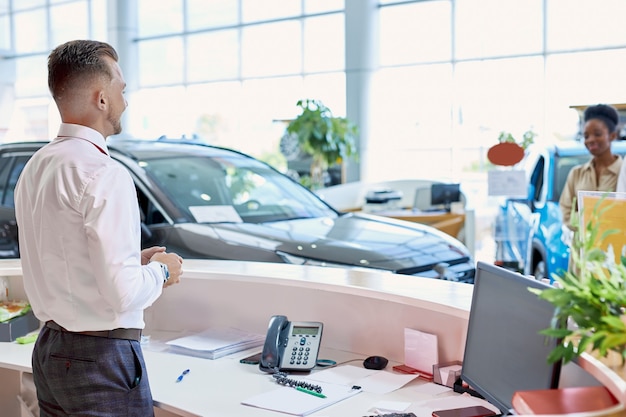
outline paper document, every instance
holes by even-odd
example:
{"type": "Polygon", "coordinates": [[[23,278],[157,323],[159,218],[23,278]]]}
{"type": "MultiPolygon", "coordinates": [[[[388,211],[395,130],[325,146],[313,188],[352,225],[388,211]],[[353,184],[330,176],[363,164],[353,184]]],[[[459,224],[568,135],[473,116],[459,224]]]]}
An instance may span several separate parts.
{"type": "Polygon", "coordinates": [[[438,341],[436,335],[407,328],[405,328],[405,364],[408,366],[417,370],[422,374],[432,377],[433,365],[439,363],[438,356],[438,341]]]}
{"type": "Polygon", "coordinates": [[[419,376],[415,374],[401,374],[389,372],[381,370],[371,370],[349,365],[344,365],[314,373],[308,376],[308,380],[353,386],[353,385],[360,386],[363,391],[381,394],[392,392],[402,387],[419,376]]]}
{"type": "Polygon", "coordinates": [[[262,345],[265,340],[265,335],[261,335],[248,332],[233,328],[210,328],[202,332],[182,337],[166,342],[171,352],[211,359],[216,359],[226,355],[262,345]]]}
{"type": "Polygon", "coordinates": [[[322,398],[299,391],[292,387],[282,386],[262,394],[257,395],[242,401],[242,404],[284,413],[293,415],[304,416],[312,413],[355,395],[362,391],[359,389],[354,389],[350,386],[325,383],[321,383],[322,392],[327,398],[322,398]]]}
{"type": "Polygon", "coordinates": [[[488,173],[488,196],[526,197],[528,194],[528,185],[526,184],[525,171],[521,170],[490,170],[488,173]]]}

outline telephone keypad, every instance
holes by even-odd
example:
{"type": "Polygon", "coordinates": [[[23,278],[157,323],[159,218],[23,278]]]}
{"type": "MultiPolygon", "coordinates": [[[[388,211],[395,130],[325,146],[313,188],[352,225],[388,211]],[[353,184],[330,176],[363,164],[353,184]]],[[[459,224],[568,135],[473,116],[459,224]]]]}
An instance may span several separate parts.
{"type": "Polygon", "coordinates": [[[321,340],[322,324],[315,322],[293,322],[287,337],[288,341],[284,356],[280,369],[305,370],[312,369],[316,363],[321,340]]]}
{"type": "Polygon", "coordinates": [[[310,347],[302,348],[304,347],[299,347],[294,346],[293,349],[290,362],[291,365],[307,365],[308,363],[309,355],[310,351],[310,347]]]}

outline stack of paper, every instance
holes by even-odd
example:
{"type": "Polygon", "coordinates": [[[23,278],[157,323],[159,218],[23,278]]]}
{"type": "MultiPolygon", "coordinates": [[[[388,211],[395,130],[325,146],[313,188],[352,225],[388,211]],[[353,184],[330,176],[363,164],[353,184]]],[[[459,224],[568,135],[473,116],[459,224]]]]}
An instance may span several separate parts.
{"type": "Polygon", "coordinates": [[[265,340],[265,335],[255,334],[232,328],[210,328],[202,332],[179,338],[166,342],[169,347],[170,352],[211,359],[216,359],[226,355],[262,345],[265,340]]]}

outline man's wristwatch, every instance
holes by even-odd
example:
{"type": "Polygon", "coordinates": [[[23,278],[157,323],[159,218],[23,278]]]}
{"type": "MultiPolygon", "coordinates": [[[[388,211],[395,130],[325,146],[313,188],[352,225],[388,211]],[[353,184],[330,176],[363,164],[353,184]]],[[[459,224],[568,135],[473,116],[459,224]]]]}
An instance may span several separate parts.
{"type": "Polygon", "coordinates": [[[164,283],[168,281],[170,277],[169,269],[166,264],[162,263],[159,262],[163,276],[163,281],[164,283]]]}

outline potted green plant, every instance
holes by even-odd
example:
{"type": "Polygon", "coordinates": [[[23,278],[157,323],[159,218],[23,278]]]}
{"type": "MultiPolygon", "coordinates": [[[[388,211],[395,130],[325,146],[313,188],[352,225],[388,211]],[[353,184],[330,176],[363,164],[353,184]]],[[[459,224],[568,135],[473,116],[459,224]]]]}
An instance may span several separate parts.
{"type": "Polygon", "coordinates": [[[603,243],[610,235],[623,232],[617,229],[601,230],[600,226],[611,206],[604,203],[604,196],[594,205],[589,221],[581,225],[574,234],[571,253],[572,263],[569,271],[554,277],[555,287],[535,292],[539,297],[548,301],[556,307],[555,319],[551,326],[542,333],[563,340],[551,353],[547,361],[554,362],[562,359],[566,364],[584,351],[590,352],[609,365],[613,366],[617,365],[623,371],[626,358],[626,323],[624,319],[626,308],[626,269],[624,257],[619,257],[616,263],[614,255],[603,249],[603,243]]]}
{"type": "Polygon", "coordinates": [[[341,163],[349,157],[355,157],[357,153],[356,147],[357,127],[346,118],[333,116],[331,110],[318,100],[306,99],[297,101],[297,106],[301,108],[301,113],[294,119],[289,122],[286,129],[287,133],[296,137],[302,151],[312,157],[311,170],[311,188],[321,188],[323,184],[323,172],[331,165],[341,163]]]}

